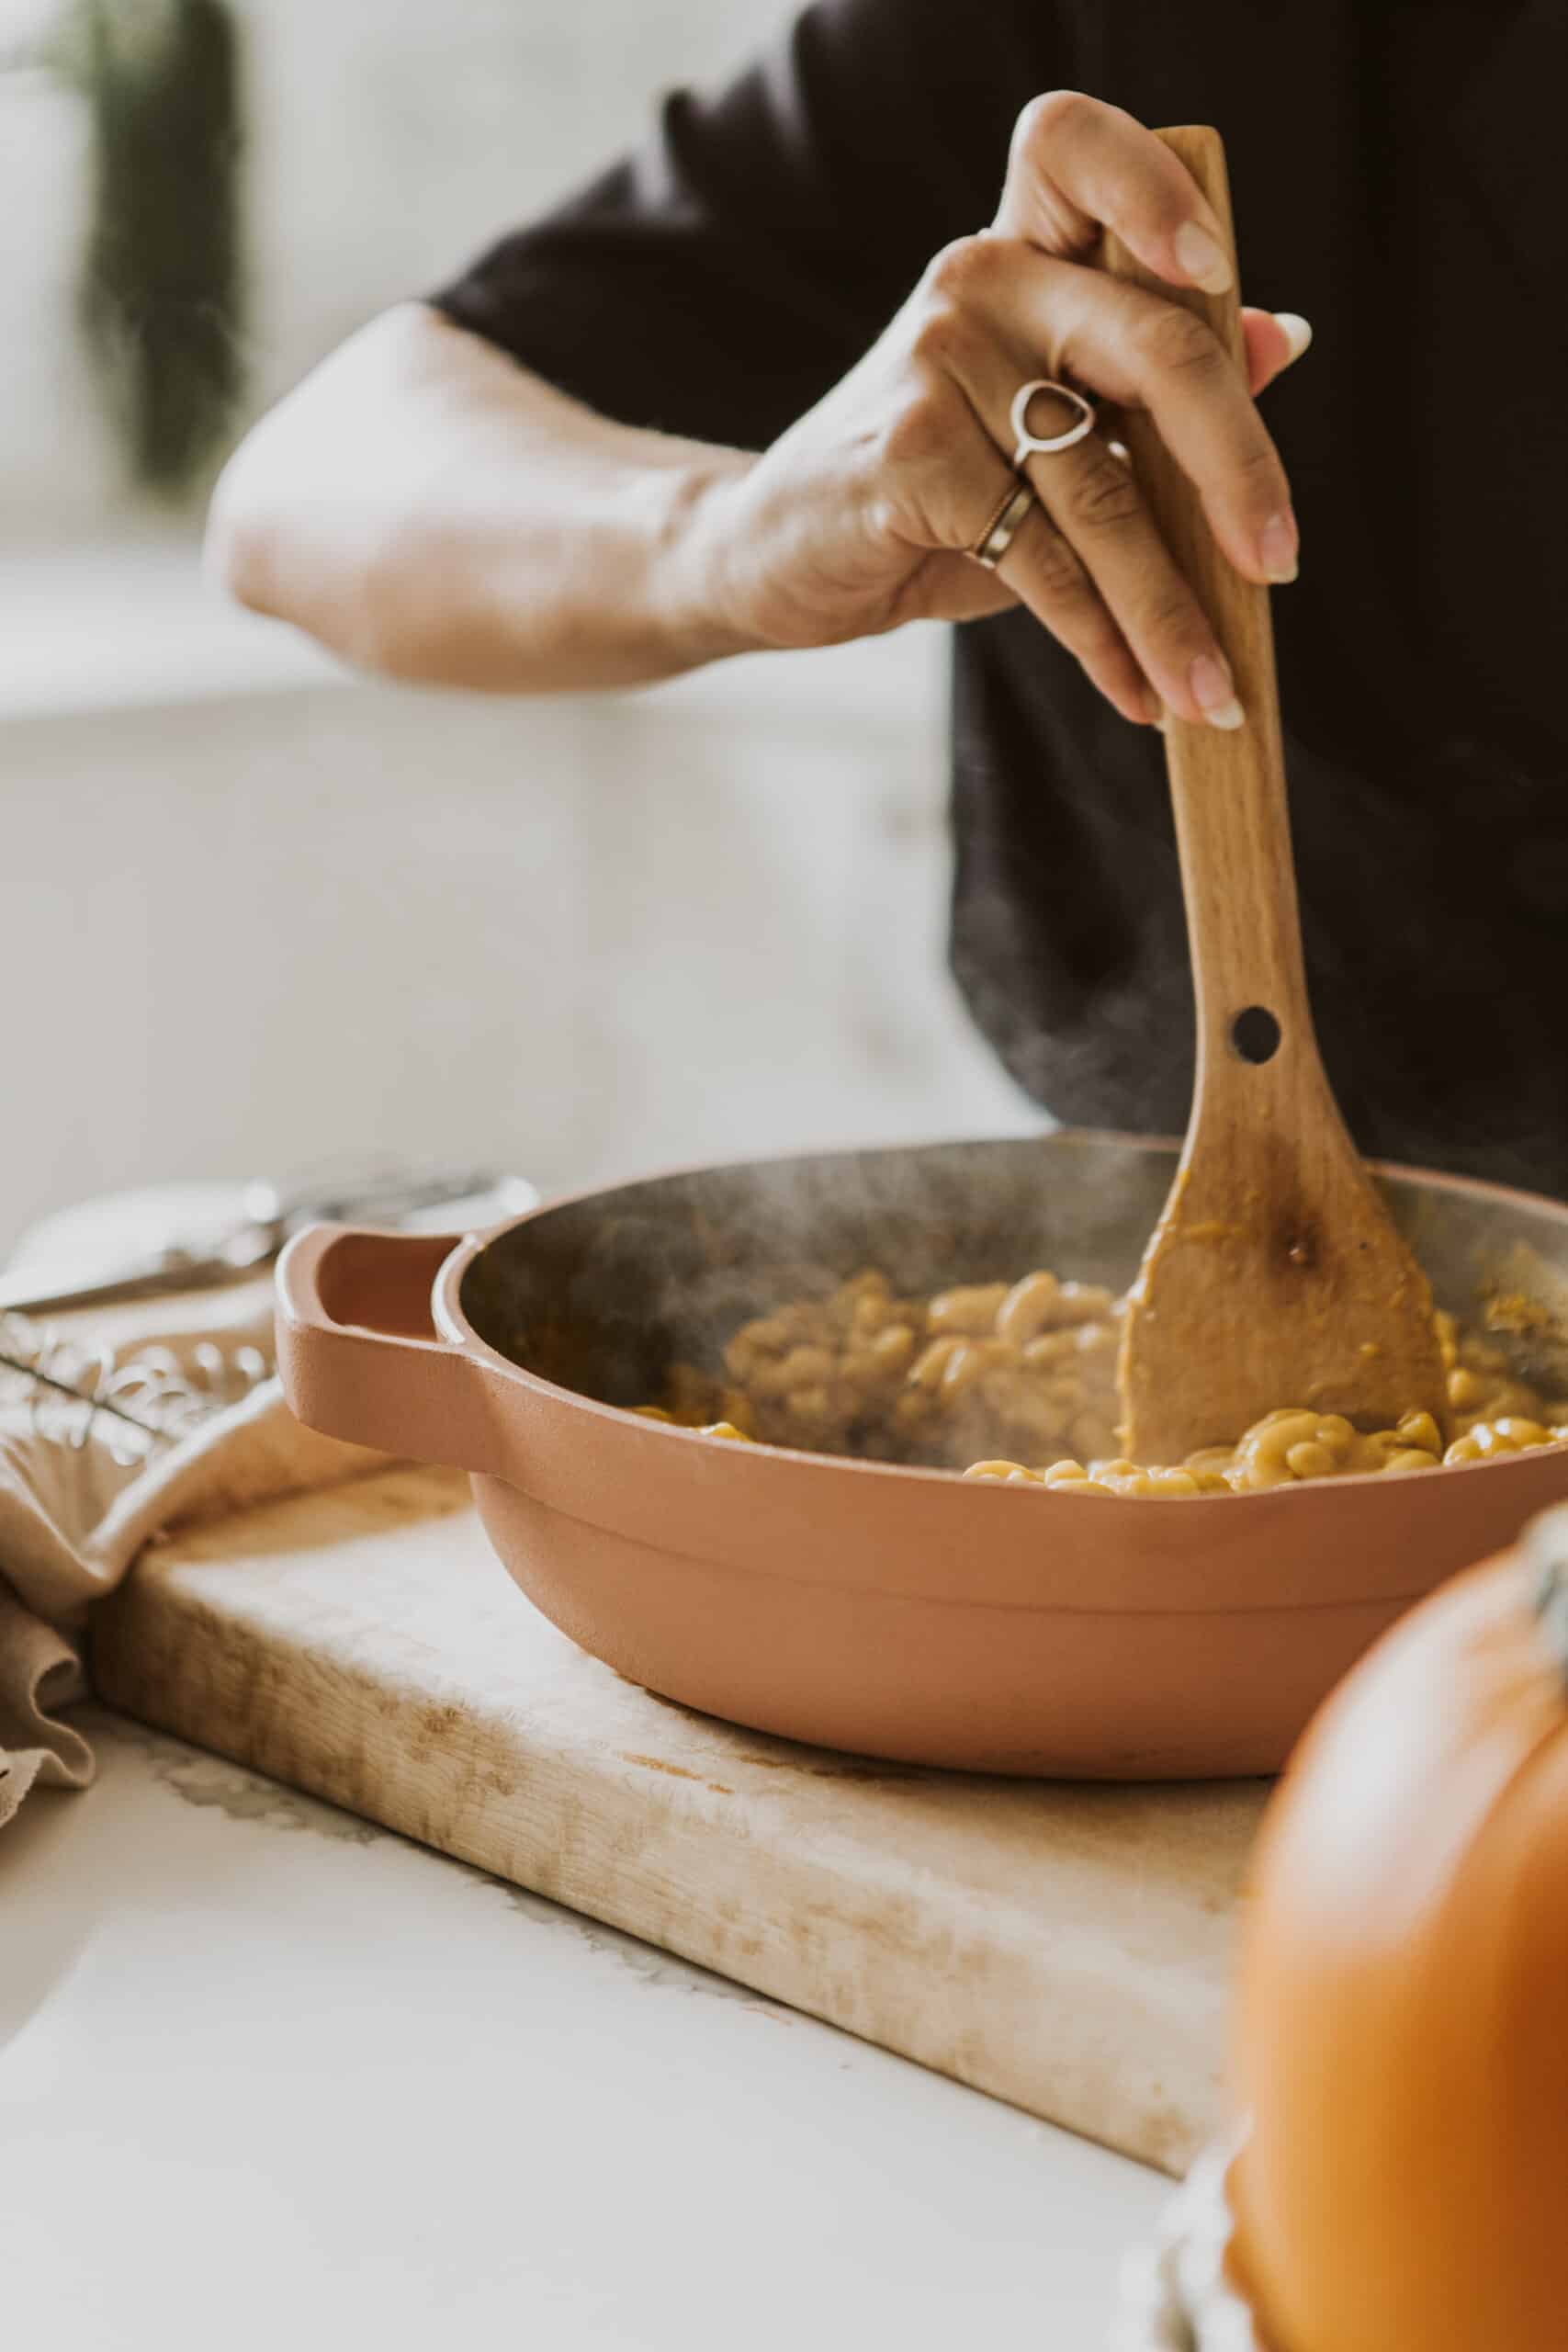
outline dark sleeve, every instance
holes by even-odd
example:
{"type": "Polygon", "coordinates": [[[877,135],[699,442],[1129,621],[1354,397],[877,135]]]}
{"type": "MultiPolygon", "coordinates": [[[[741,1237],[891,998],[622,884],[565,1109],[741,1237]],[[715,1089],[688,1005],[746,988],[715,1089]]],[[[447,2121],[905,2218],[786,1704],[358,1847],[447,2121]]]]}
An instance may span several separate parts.
{"type": "Polygon", "coordinates": [[[838,379],[879,334],[936,250],[990,219],[1004,178],[1010,132],[1020,108],[1038,90],[1081,81],[1085,45],[1073,17],[1096,0],[822,0],[801,15],[773,51],[716,97],[682,92],[668,98],[649,142],[542,218],[505,236],[431,300],[446,317],[503,348],[557,386],[617,420],[739,447],[764,447],[838,379]]]}

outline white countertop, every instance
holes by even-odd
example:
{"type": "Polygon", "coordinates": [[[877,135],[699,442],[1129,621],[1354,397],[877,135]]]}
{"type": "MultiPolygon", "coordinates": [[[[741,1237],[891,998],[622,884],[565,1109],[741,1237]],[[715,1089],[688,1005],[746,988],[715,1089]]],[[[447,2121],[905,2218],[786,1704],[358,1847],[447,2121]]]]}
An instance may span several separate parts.
{"type": "Polygon", "coordinates": [[[901,2352],[1100,2351],[1122,2249],[1148,2230],[1169,2188],[1157,2175],[525,1894],[138,1726],[95,1716],[102,1775],[85,1795],[36,1795],[0,1839],[0,2334],[58,2352],[321,2352],[330,2346],[525,2346],[536,2352],[771,2352],[897,2343],[901,2352]]]}

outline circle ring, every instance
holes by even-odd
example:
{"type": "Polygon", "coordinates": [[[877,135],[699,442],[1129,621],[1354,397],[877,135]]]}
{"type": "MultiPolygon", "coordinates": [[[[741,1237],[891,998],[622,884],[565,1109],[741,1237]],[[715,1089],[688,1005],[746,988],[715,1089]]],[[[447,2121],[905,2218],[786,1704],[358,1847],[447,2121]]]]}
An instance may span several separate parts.
{"type": "Polygon", "coordinates": [[[1015,480],[970,552],[973,560],[987,570],[995,571],[1009,550],[1029,512],[1039,501],[1027,479],[1015,480]]]}
{"type": "Polygon", "coordinates": [[[1021,469],[1029,456],[1057,453],[1077,445],[1093,431],[1096,422],[1096,407],[1084,394],[1055,379],[1039,379],[1022,384],[1013,401],[1010,425],[1017,445],[1013,459],[1015,469],[1021,469]],[[1032,435],[1028,428],[1028,410],[1035,395],[1043,391],[1057,395],[1070,403],[1078,413],[1077,420],[1066,432],[1043,437],[1032,435]]]}

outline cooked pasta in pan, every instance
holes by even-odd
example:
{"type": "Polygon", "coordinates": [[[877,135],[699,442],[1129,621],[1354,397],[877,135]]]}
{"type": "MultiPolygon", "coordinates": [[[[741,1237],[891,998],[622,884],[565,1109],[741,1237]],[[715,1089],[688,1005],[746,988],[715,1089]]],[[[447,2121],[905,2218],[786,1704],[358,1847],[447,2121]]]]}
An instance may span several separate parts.
{"type": "Polygon", "coordinates": [[[675,1365],[660,1403],[637,1408],[645,1415],[739,1441],[966,1470],[967,1476],[1090,1495],[1173,1498],[1260,1490],[1348,1474],[1409,1472],[1568,1442],[1568,1400],[1549,1400],[1513,1373],[1502,1351],[1445,1313],[1437,1316],[1450,1419],[1447,1437],[1428,1412],[1410,1412],[1392,1429],[1361,1433],[1341,1416],[1288,1405],[1268,1414],[1227,1445],[1205,1449],[1176,1465],[1136,1464],[1117,1452],[1115,1374],[1122,1306],[1109,1290],[1035,1270],[1016,1282],[957,1286],[927,1298],[898,1296],[882,1272],[868,1268],[820,1298],[794,1301],[742,1325],[725,1345],[721,1372],[675,1365]]]}

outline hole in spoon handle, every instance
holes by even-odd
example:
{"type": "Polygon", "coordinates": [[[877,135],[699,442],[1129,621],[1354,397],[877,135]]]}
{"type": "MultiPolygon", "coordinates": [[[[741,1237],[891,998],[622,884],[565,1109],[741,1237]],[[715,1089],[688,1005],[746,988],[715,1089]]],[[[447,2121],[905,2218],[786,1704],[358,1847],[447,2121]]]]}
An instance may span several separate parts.
{"type": "Polygon", "coordinates": [[[1262,1065],[1272,1059],[1281,1043],[1282,1030],[1277,1016],[1265,1006],[1250,1005],[1235,1015],[1230,1032],[1233,1049],[1240,1059],[1253,1065],[1262,1065]]]}

